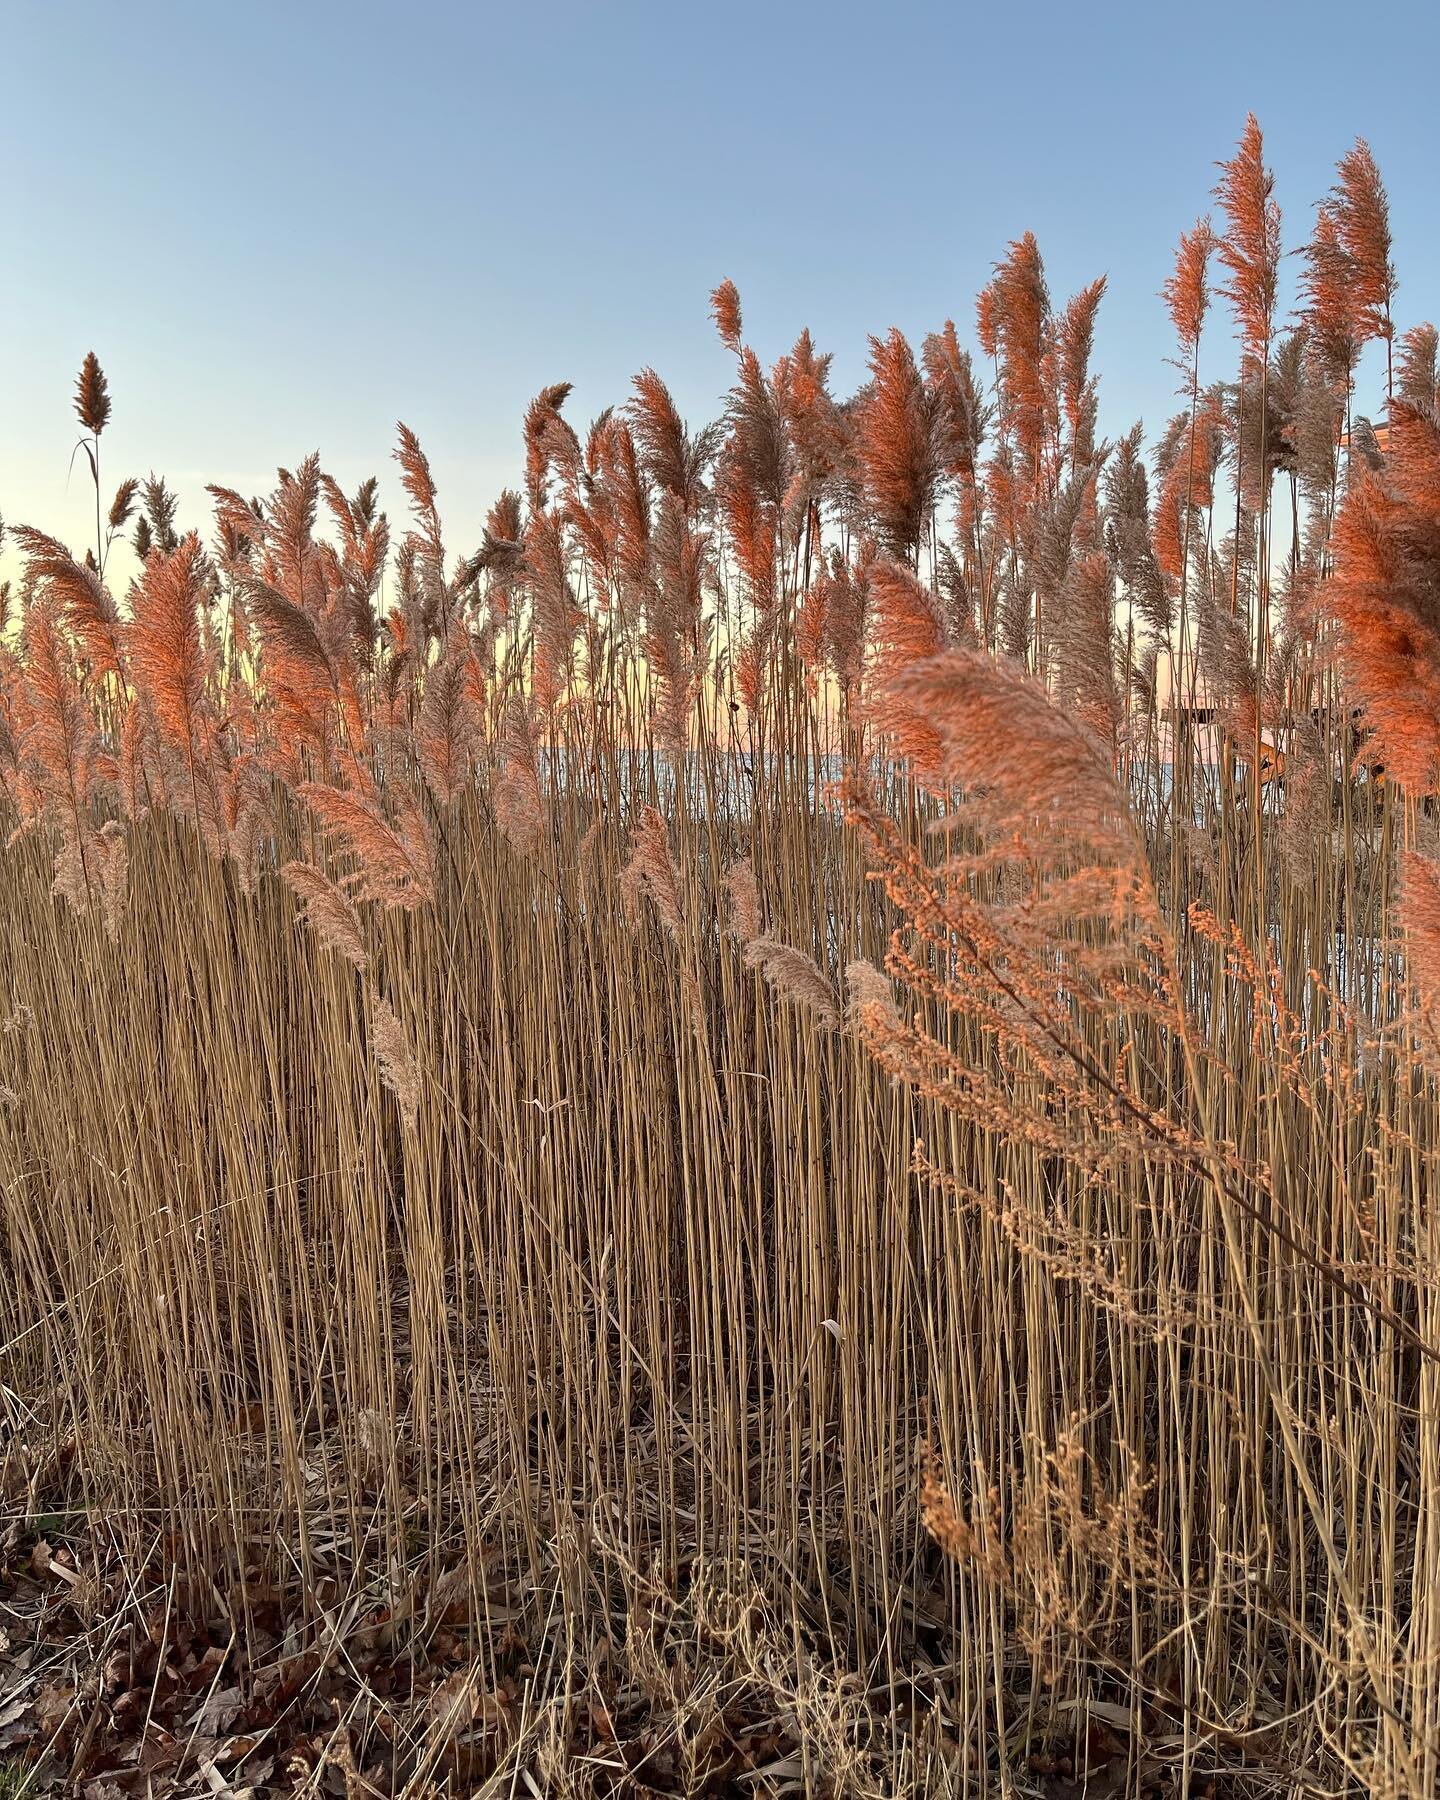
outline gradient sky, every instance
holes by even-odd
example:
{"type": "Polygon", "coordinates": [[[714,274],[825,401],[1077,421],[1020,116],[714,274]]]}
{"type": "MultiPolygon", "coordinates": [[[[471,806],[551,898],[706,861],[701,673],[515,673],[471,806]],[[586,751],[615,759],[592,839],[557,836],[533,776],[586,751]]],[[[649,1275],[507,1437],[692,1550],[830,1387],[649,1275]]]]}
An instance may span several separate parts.
{"type": "MultiPolygon", "coordinates": [[[[519,415],[539,386],[572,379],[571,418],[580,426],[653,363],[693,421],[715,414],[732,366],[706,319],[708,290],[724,275],[739,283],[748,337],[768,360],[809,324],[845,392],[863,378],[867,334],[897,324],[916,340],[952,315],[973,346],[973,298],[1011,237],[1035,230],[1057,302],[1101,271],[1111,279],[1095,339],[1106,432],[1143,417],[1157,431],[1171,408],[1170,331],[1158,294],[1178,232],[1208,208],[1216,158],[1229,154],[1250,107],[1261,117],[1291,247],[1303,240],[1337,158],[1358,134],[1369,138],[1392,196],[1401,325],[1440,315],[1440,132],[1434,112],[1440,6],[1108,4],[687,5],[255,3],[240,5],[7,0],[0,93],[0,512],[85,544],[94,512],[69,397],[82,355],[94,347],[109,375],[115,411],[104,440],[106,496],[121,474],[162,471],[183,496],[182,523],[208,525],[205,480],[255,493],[314,447],[346,487],[379,470],[393,518],[404,511],[390,458],[397,417],[418,431],[436,472],[452,550],[474,548],[489,500],[518,474],[519,415]]],[[[1209,340],[1209,374],[1232,368],[1226,320],[1209,340]]]]}

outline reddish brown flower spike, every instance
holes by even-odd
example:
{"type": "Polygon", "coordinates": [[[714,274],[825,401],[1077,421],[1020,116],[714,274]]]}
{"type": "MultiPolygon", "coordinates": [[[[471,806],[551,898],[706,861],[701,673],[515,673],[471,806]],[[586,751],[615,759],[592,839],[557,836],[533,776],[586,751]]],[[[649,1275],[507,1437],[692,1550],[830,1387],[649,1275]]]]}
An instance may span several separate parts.
{"type": "Polygon", "coordinates": [[[715,322],[720,339],[729,349],[738,354],[741,346],[742,318],[739,292],[734,282],[727,278],[714,289],[711,296],[711,315],[715,322]]]}
{"type": "Polygon", "coordinates": [[[1162,293],[1182,348],[1187,355],[1192,355],[1199,340],[1209,298],[1207,279],[1209,260],[1215,246],[1215,237],[1209,219],[1200,219],[1190,232],[1181,234],[1173,273],[1165,282],[1162,293]]]}
{"type": "Polygon", "coordinates": [[[1391,259],[1392,240],[1386,191],[1370,148],[1361,138],[1340,161],[1330,199],[1336,230],[1351,265],[1354,299],[1364,337],[1389,338],[1393,332],[1389,313],[1396,282],[1391,259]]]}
{"type": "Polygon", "coordinates": [[[1277,293],[1280,246],[1280,212],[1273,198],[1273,176],[1264,164],[1262,132],[1254,115],[1250,113],[1234,158],[1220,164],[1221,178],[1214,193],[1228,220],[1226,232],[1217,241],[1218,254],[1230,277],[1224,291],[1233,306],[1243,345],[1250,356],[1263,360],[1268,351],[1277,293]]]}
{"type": "Polygon", "coordinates": [[[106,378],[93,350],[85,356],[76,384],[75,407],[78,418],[85,429],[98,437],[103,430],[110,416],[111,405],[106,378]]]}

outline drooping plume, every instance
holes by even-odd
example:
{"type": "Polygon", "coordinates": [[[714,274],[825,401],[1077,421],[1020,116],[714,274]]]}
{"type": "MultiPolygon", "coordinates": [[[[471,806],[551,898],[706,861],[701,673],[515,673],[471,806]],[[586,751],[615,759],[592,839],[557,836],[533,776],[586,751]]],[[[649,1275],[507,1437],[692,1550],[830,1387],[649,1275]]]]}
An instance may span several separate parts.
{"type": "Polygon", "coordinates": [[[677,943],[683,942],[685,931],[685,908],[680,874],[670,848],[668,828],[664,817],[655,807],[647,805],[642,810],[631,839],[631,854],[621,873],[620,882],[622,898],[628,916],[637,924],[641,917],[641,901],[648,898],[663,928],[677,943]]]}
{"type": "Polygon", "coordinates": [[[396,793],[394,822],[387,818],[378,798],[307,781],[295,790],[334,843],[354,860],[342,883],[360,900],[410,910],[430,902],[434,896],[433,854],[428,826],[416,798],[402,788],[396,793]]]}
{"type": "Polygon", "coordinates": [[[284,864],[281,874],[303,903],[307,921],[322,947],[337,954],[360,970],[365,970],[369,961],[358,913],[344,890],[320,869],[299,860],[284,864]]]}
{"type": "Polygon", "coordinates": [[[761,935],[752,938],[745,946],[743,957],[746,966],[759,972],[772,990],[810,1016],[822,1030],[835,1030],[840,1018],[839,1000],[833,984],[809,955],[774,936],[761,935]]]}
{"type": "Polygon", "coordinates": [[[75,559],[61,543],[44,533],[24,525],[13,527],[13,538],[26,557],[28,581],[49,583],[61,608],[64,624],[79,640],[96,676],[122,673],[120,611],[97,571],[75,559]]]}

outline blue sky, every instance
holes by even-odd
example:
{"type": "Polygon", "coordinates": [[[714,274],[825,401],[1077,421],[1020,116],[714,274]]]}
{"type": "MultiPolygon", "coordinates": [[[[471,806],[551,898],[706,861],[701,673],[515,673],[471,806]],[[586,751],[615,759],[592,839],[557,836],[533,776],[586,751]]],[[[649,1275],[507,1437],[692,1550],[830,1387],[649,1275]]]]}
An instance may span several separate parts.
{"type": "MultiPolygon", "coordinates": [[[[517,474],[520,412],[540,385],[569,378],[577,424],[623,394],[631,373],[652,362],[694,420],[714,414],[731,368],[706,319],[708,290],[727,274],[741,287],[748,337],[768,359],[809,324],[844,390],[862,379],[867,335],[896,324],[917,339],[952,315],[973,344],[973,298],[1012,236],[1035,230],[1057,301],[1101,271],[1111,278],[1096,337],[1104,430],[1143,418],[1157,430],[1170,409],[1169,326],[1158,296],[1178,233],[1207,207],[1215,169],[1253,106],[1263,125],[1291,247],[1303,240],[1336,160],[1357,134],[1369,138],[1392,194],[1401,325],[1440,314],[1440,135],[1432,106],[1440,7],[1113,5],[606,5],[172,4],[8,0],[0,101],[0,512],[85,543],[91,506],[69,398],[79,360],[93,346],[109,375],[116,410],[105,440],[106,478],[158,469],[181,491],[186,521],[201,524],[204,480],[256,491],[314,447],[346,486],[380,470],[393,516],[402,510],[390,459],[396,417],[414,426],[433,461],[453,549],[472,548],[493,493],[517,474]]],[[[1208,372],[1229,372],[1228,322],[1209,341],[1208,372]]]]}

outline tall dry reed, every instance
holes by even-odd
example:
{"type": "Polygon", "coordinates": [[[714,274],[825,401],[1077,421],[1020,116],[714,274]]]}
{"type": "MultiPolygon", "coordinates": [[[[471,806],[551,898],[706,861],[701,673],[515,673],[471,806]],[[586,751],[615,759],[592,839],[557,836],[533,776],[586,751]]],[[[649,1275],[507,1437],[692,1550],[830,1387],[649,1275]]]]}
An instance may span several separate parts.
{"type": "MultiPolygon", "coordinates": [[[[241,1719],[296,1717],[347,1656],[460,1669],[395,1723],[372,1684],[291,1779],[416,1793],[443,1779],[531,1792],[659,1791],[1022,1792],[1105,1766],[1103,1791],[1432,1794],[1440,1773],[1437,1097],[1440,913],[1435,838],[1440,462],[1433,330],[1406,333],[1382,434],[1354,409],[1364,343],[1395,337],[1385,190],[1362,144],[1319,209],[1296,321],[1279,317],[1280,222],[1253,119],[1167,283],[1183,402],[1146,461],[1140,433],[1101,442],[1090,348],[1103,281],[1055,309],[1034,238],[1014,242],[978,304],[984,380],[951,322],[915,352],[897,330],[872,340],[868,385],[840,398],[808,333],[769,371],[747,343],[733,283],[711,301],[736,377],[721,423],[692,434],[654,370],[582,434],[553,386],[526,413],[524,491],[501,495],[473,554],[447,546],[434,474],[413,431],[398,428],[406,529],[305,459],[262,500],[216,488],[212,541],[182,531],[164,483],[124,483],[109,514],[140,557],[129,596],[39,530],[15,530],[27,571],[0,664],[0,772],[10,835],[0,876],[0,1374],[10,1551],[47,1527],[68,1545],[75,1629],[173,1634],[220,1621],[241,1719]],[[1213,343],[1218,300],[1233,311],[1240,366],[1213,343]]],[[[131,1782],[112,1691],[50,1732],[74,1774],[131,1782]]],[[[94,449],[111,403],[92,358],[78,400],[94,449]]]]}

